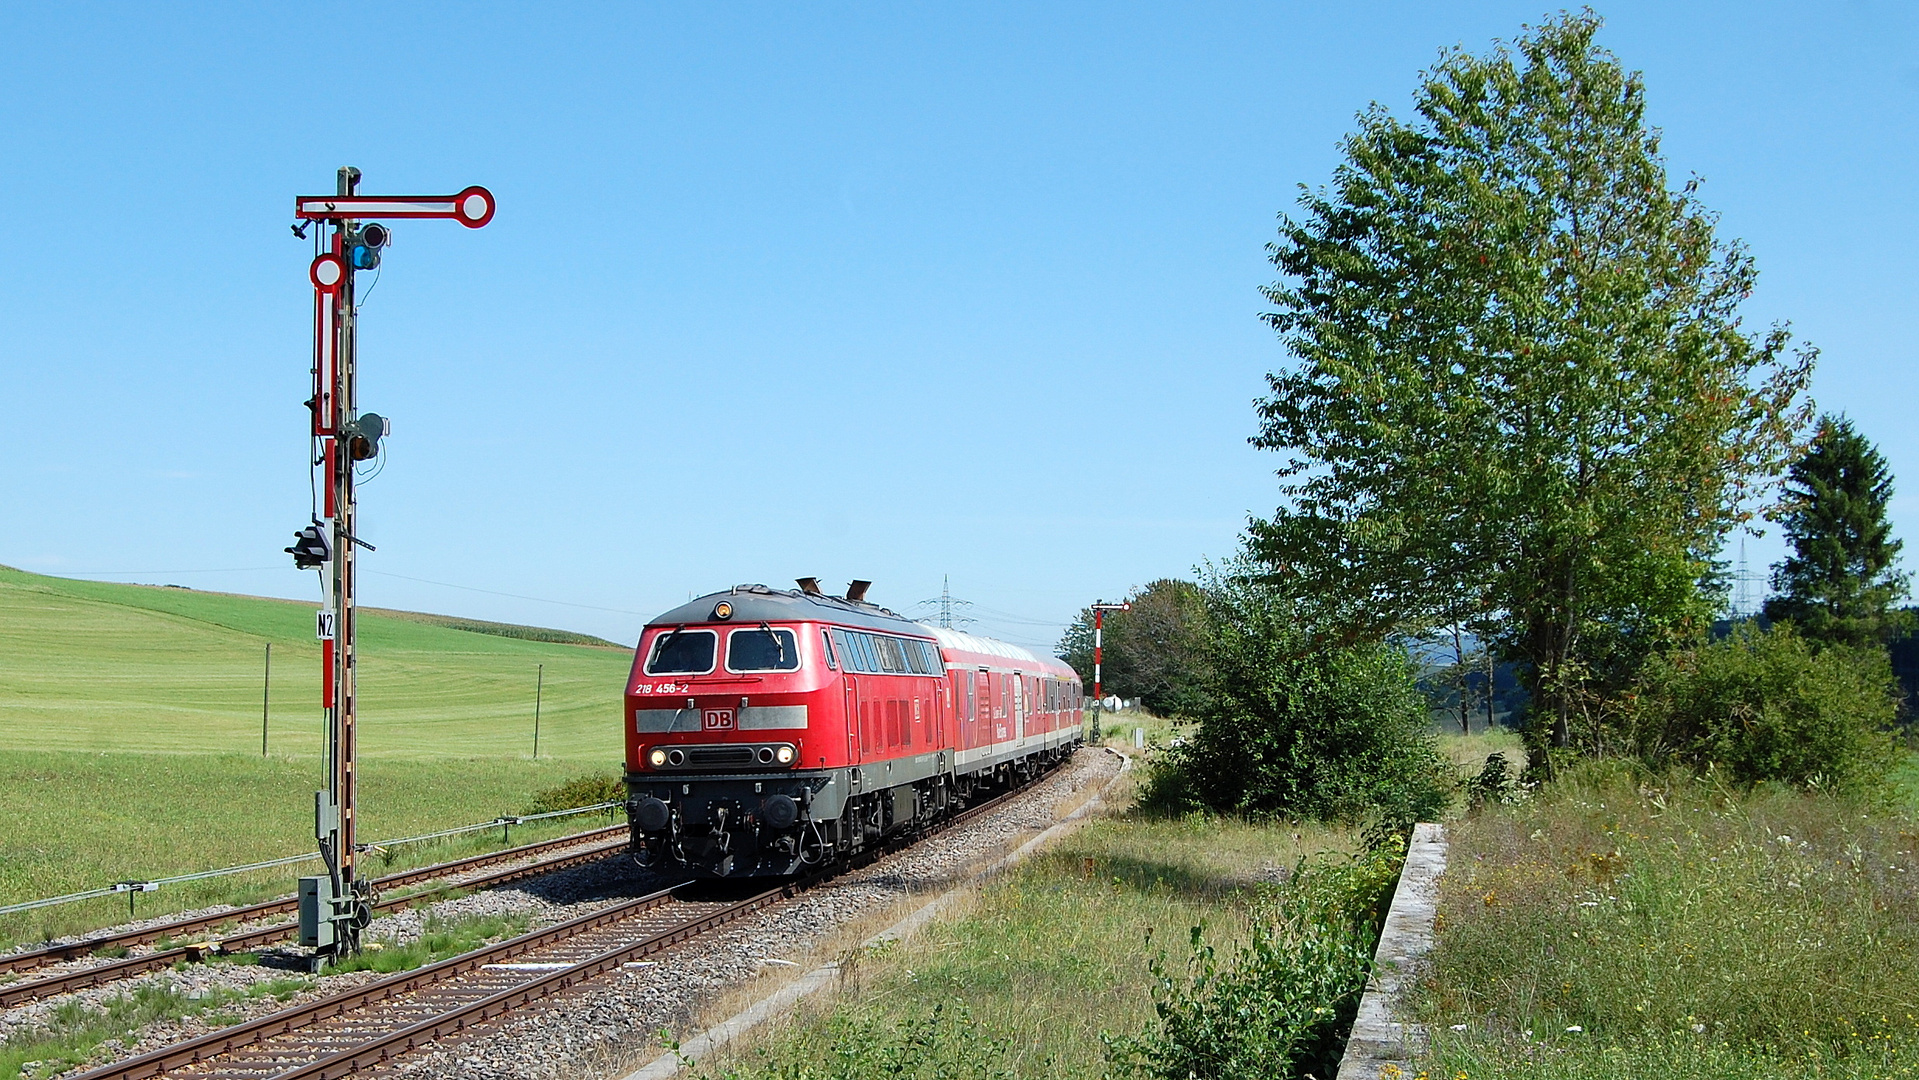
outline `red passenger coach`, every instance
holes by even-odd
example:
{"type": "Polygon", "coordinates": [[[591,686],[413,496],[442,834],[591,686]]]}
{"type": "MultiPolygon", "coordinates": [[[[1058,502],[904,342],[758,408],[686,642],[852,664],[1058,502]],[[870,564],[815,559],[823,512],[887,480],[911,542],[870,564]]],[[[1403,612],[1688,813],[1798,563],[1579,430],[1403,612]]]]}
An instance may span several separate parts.
{"type": "Polygon", "coordinates": [[[628,809],[636,852],[649,865],[716,877],[787,875],[844,857],[897,833],[919,829],[959,808],[986,789],[1023,779],[1069,754],[1083,738],[1080,681],[1070,666],[1007,643],[921,624],[864,601],[864,583],[856,583],[847,597],[826,596],[807,578],[797,592],[752,585],[700,598],[659,616],[643,632],[625,697],[628,809]]]}

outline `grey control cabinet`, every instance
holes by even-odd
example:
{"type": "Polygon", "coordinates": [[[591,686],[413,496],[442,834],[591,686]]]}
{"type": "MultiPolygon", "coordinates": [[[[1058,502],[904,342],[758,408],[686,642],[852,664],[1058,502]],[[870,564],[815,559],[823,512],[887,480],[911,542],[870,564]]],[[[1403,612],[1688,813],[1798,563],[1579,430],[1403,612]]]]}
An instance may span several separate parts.
{"type": "Polygon", "coordinates": [[[327,875],[298,878],[299,944],[304,947],[327,948],[335,945],[334,907],[331,878],[327,875]]]}

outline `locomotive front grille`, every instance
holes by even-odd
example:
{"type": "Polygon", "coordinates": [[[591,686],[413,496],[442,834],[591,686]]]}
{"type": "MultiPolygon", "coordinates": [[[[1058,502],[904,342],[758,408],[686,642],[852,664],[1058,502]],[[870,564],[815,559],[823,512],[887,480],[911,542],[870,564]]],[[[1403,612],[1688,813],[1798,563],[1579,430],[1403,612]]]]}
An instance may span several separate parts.
{"type": "Polygon", "coordinates": [[[687,749],[686,762],[689,767],[720,768],[740,768],[752,765],[756,762],[755,748],[747,745],[691,747],[687,749]]]}
{"type": "Polygon", "coordinates": [[[736,771],[792,768],[798,762],[798,747],[792,743],[660,745],[645,750],[644,759],[649,769],[667,771],[736,771]]]}

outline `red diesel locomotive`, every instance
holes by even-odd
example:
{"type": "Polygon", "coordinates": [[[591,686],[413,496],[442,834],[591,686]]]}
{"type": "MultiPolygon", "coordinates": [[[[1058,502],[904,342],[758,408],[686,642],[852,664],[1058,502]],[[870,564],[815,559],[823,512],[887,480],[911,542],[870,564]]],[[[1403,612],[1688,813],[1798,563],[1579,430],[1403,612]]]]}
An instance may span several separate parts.
{"type": "Polygon", "coordinates": [[[627,806],[636,855],[648,866],[712,877],[787,875],[846,856],[897,832],[917,829],[965,804],[977,791],[1023,778],[1068,755],[1083,738],[1080,681],[1070,666],[1011,644],[920,624],[865,601],[866,582],[854,582],[845,597],[825,596],[814,579],[801,579],[797,592],[751,584],[691,601],[652,620],[641,636],[625,698],[627,806]]]}

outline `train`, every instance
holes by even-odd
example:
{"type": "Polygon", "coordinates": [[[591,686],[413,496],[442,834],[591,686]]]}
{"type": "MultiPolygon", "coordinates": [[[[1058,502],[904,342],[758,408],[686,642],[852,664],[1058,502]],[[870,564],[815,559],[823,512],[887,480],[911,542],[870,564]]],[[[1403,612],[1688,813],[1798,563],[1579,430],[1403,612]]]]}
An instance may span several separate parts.
{"type": "Polygon", "coordinates": [[[820,869],[927,827],[987,793],[1031,778],[1070,755],[1085,739],[1082,683],[1067,664],[1010,643],[918,622],[867,601],[868,582],[855,580],[841,597],[825,594],[815,578],[801,578],[795,590],[748,584],[694,599],[653,619],[643,630],[624,697],[627,801],[634,857],[645,866],[700,878],[792,877],[820,869]]]}

